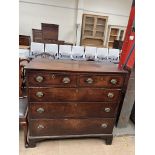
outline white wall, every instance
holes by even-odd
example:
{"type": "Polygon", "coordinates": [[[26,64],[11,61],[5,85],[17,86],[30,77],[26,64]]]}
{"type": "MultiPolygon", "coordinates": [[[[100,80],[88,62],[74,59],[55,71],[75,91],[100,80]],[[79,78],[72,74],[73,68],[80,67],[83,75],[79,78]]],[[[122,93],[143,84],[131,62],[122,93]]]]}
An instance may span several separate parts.
{"type": "MultiPolygon", "coordinates": [[[[54,6],[50,6],[37,4],[26,3],[20,2],[19,5],[19,33],[24,35],[31,35],[32,37],[32,28],[39,29],[41,29],[41,23],[49,23],[58,24],[59,26],[59,40],[64,40],[69,42],[73,42],[74,41],[75,31],[75,10],[73,9],[62,8],[54,6]]],[[[68,7],[75,8],[75,0],[65,0],[65,2],[64,4],[64,0],[33,0],[27,1],[29,0],[23,0],[26,2],[30,2],[30,1],[34,3],[36,2],[38,3],[42,3],[50,5],[56,5],[64,7],[68,7]]]]}
{"type": "Polygon", "coordinates": [[[24,35],[31,35],[32,37],[32,28],[40,29],[41,27],[41,23],[48,23],[59,24],[59,40],[64,40],[68,42],[76,42],[76,23],[80,25],[79,26],[77,32],[77,44],[81,43],[80,42],[81,29],[82,21],[82,14],[85,13],[95,14],[100,15],[109,16],[108,20],[108,24],[111,25],[115,25],[126,26],[128,21],[128,18],[130,11],[132,0],[24,0],[22,1],[20,0],[19,7],[19,33],[24,35]],[[78,1],[79,3],[78,8],[78,12],[76,11],[77,3],[78,1]]]}

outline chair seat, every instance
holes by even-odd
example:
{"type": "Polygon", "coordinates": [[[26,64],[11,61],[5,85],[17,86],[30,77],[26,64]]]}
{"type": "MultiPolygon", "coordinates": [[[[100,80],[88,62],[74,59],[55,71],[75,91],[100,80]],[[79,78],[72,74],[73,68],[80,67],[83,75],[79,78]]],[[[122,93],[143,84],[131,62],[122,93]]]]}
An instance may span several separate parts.
{"type": "Polygon", "coordinates": [[[28,103],[27,97],[23,98],[20,98],[19,101],[19,116],[20,118],[24,118],[26,114],[28,103]]]}

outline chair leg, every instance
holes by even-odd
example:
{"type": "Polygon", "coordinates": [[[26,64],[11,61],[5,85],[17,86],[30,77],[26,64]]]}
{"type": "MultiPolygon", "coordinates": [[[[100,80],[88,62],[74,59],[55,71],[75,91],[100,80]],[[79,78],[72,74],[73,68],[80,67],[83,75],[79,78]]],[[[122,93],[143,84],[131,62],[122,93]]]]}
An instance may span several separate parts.
{"type": "Polygon", "coordinates": [[[24,142],[26,149],[28,147],[27,136],[28,130],[27,123],[25,122],[21,122],[21,126],[23,127],[24,135],[24,142]]]}

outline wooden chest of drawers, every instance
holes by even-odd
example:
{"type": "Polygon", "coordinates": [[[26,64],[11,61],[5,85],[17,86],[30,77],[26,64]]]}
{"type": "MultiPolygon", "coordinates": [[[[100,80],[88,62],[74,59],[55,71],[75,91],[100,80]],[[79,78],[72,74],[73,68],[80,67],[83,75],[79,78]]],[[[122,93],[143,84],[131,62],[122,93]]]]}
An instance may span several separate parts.
{"type": "Polygon", "coordinates": [[[27,89],[29,105],[28,116],[28,127],[29,131],[28,140],[30,147],[34,147],[37,142],[45,139],[83,137],[100,137],[106,140],[106,144],[111,144],[113,136],[112,135],[113,129],[118,111],[121,107],[121,104],[123,100],[127,84],[128,78],[128,72],[123,70],[118,70],[116,65],[108,64],[108,65],[100,63],[94,62],[75,61],[57,60],[53,61],[46,59],[35,59],[26,66],[27,84],[28,88],[27,89]]]}

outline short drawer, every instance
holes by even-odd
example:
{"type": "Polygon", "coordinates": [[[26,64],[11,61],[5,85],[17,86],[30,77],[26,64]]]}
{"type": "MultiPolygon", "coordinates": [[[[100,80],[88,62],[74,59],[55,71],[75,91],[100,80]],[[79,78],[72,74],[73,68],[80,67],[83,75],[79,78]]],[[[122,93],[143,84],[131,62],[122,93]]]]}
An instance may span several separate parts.
{"type": "Polygon", "coordinates": [[[120,99],[121,93],[120,89],[112,89],[94,88],[29,88],[28,91],[29,101],[32,102],[53,102],[57,101],[60,102],[71,101],[75,101],[88,102],[86,101],[95,102],[93,101],[112,102],[117,101],[120,99]]]}
{"type": "Polygon", "coordinates": [[[115,120],[111,118],[112,119],[102,119],[96,118],[98,119],[55,119],[29,120],[29,130],[30,136],[53,136],[70,135],[74,135],[97,134],[110,134],[112,133],[115,120]]]}
{"type": "Polygon", "coordinates": [[[44,71],[45,72],[41,71],[34,71],[36,72],[32,72],[28,73],[27,77],[28,85],[31,86],[64,86],[62,87],[68,86],[66,87],[72,86],[72,87],[76,86],[77,82],[77,78],[75,74],[63,73],[59,73],[44,71]]]}
{"type": "Polygon", "coordinates": [[[80,118],[99,117],[115,117],[116,112],[118,105],[118,103],[103,103],[98,102],[94,103],[88,102],[79,102],[81,103],[75,102],[52,102],[48,103],[44,102],[36,102],[34,103],[30,103],[29,108],[29,118],[34,119],[42,119],[42,118],[46,119],[57,118],[80,118]]]}
{"type": "Polygon", "coordinates": [[[119,75],[93,75],[89,74],[91,75],[87,74],[89,75],[83,75],[79,76],[79,78],[78,82],[80,87],[98,87],[113,88],[121,88],[123,85],[124,81],[124,77],[119,75]]]}

